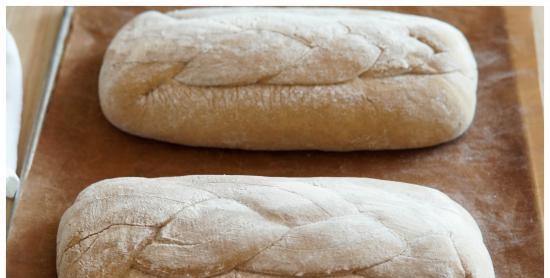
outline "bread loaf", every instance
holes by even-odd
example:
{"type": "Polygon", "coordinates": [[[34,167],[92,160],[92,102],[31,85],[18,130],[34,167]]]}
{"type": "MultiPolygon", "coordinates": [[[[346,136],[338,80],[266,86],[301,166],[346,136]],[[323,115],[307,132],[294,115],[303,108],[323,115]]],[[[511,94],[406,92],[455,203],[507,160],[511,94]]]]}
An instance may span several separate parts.
{"type": "Polygon", "coordinates": [[[431,18],[386,12],[335,8],[198,8],[171,12],[166,14],[151,11],[138,15],[120,30],[106,51],[99,79],[99,91],[102,110],[109,121],[122,130],[136,135],[185,145],[263,150],[296,150],[307,149],[340,151],[414,148],[434,145],[454,139],[465,131],[473,119],[476,100],[477,73],[476,64],[469,46],[462,33],[450,25],[431,18]]]}
{"type": "Polygon", "coordinates": [[[435,277],[458,278],[494,278],[492,263],[475,221],[464,209],[441,192],[425,187],[402,183],[362,178],[278,178],[247,176],[185,176],[153,179],[139,178],[120,178],[101,181],[85,189],[62,217],[59,227],[57,241],[57,270],[60,278],[99,277],[353,277],[385,278],[435,277]]]}

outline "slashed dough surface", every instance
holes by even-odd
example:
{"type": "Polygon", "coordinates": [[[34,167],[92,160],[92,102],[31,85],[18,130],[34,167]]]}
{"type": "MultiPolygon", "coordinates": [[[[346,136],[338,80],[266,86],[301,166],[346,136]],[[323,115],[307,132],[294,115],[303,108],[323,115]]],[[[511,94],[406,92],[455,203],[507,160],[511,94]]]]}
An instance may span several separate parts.
{"type": "Polygon", "coordinates": [[[105,55],[99,86],[102,109],[109,120],[119,128],[136,135],[187,145],[246,149],[277,150],[311,149],[328,150],[397,149],[429,146],[454,139],[466,130],[473,118],[477,80],[476,64],[468,44],[460,31],[445,23],[430,18],[386,12],[330,8],[204,8],[176,11],[165,14],[152,11],[141,14],[126,25],[113,40],[105,55]]]}
{"type": "Polygon", "coordinates": [[[378,277],[383,278],[430,277],[454,277],[487,278],[494,277],[491,261],[476,223],[464,209],[440,192],[426,187],[388,181],[359,178],[278,178],[247,176],[186,176],[150,179],[140,178],[120,178],[102,181],[85,189],[63,216],[58,231],[57,268],[59,277],[270,277],[274,276],[295,277],[378,277]]]}

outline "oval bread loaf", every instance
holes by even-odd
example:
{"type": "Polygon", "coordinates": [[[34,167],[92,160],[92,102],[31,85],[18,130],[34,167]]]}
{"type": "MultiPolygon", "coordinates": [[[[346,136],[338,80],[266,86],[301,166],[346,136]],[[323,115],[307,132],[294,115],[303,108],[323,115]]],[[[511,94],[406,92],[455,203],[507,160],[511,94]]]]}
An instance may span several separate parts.
{"type": "Polygon", "coordinates": [[[455,278],[494,278],[491,260],[477,225],[467,211],[437,190],[409,184],[364,178],[278,178],[247,176],[184,176],[152,179],[140,178],[120,178],[101,181],[85,189],[62,217],[59,227],[57,241],[57,270],[60,278],[97,277],[356,277],[382,278],[438,277],[455,278]]]}
{"type": "Polygon", "coordinates": [[[296,150],[307,149],[340,151],[414,148],[434,145],[454,139],[465,131],[473,119],[476,100],[477,73],[476,64],[469,46],[461,32],[447,23],[424,17],[377,11],[329,8],[197,8],[163,14],[153,11],[140,14],[120,30],[106,51],[99,79],[100,106],[108,120],[120,129],[136,135],[185,145],[263,150],[296,150]]]}

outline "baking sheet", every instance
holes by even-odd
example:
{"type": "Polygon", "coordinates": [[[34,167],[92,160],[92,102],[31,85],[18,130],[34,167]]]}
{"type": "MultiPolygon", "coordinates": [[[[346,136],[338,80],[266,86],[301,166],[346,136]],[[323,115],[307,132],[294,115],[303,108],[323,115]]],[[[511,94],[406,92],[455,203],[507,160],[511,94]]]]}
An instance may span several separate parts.
{"type": "MultiPolygon", "coordinates": [[[[59,219],[64,211],[85,186],[102,179],[121,176],[144,176],[148,177],[196,174],[242,174],[276,176],[362,176],[423,184],[438,188],[466,207],[479,223],[494,262],[497,277],[543,277],[542,221],[538,215],[528,146],[525,134],[525,116],[527,107],[521,105],[517,83],[519,78],[531,78],[536,81],[536,67],[517,68],[511,57],[510,46],[518,44],[533,45],[532,36],[518,36],[507,29],[504,9],[496,7],[471,8],[393,7],[388,9],[430,16],[449,22],[464,32],[474,51],[479,68],[478,106],[474,123],[464,136],[453,142],[435,147],[416,150],[399,151],[335,153],[327,152],[258,152],[186,147],[144,139],[123,133],[109,124],[100,111],[97,93],[97,79],[104,52],[110,40],[121,26],[144,8],[119,7],[84,7],[75,9],[71,29],[55,87],[45,118],[41,135],[30,172],[21,191],[8,238],[7,255],[7,277],[55,277],[55,241],[59,219]]],[[[534,60],[535,52],[527,55],[534,60]]]]}

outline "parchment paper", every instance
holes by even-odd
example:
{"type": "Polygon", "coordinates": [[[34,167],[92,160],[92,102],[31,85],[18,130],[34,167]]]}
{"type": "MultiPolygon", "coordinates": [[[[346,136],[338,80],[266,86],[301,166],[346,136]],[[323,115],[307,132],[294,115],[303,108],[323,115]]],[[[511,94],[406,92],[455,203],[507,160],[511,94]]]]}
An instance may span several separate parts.
{"type": "Polygon", "coordinates": [[[240,174],[278,176],[360,176],[401,181],[427,185],[440,189],[468,209],[479,223],[493,259],[498,278],[543,277],[543,258],[541,222],[536,213],[533,186],[523,126],[523,108],[519,105],[516,79],[519,74],[536,75],[536,69],[514,69],[509,54],[509,45],[515,43],[533,43],[509,36],[506,30],[502,9],[496,7],[480,8],[389,8],[395,10],[435,17],[453,24],[465,33],[475,53],[479,68],[478,106],[474,123],[464,136],[453,142],[435,147],[409,151],[331,153],[327,152],[254,152],[186,147],[144,139],[123,133],[108,123],[100,111],[97,92],[98,75],[104,52],[110,40],[119,28],[143,8],[80,8],[76,10],[56,86],[48,110],[32,168],[21,193],[8,239],[7,277],[56,277],[55,262],[56,235],[59,218],[80,191],[88,185],[101,179],[123,176],[145,176],[150,177],[195,174],[240,174]]]}

